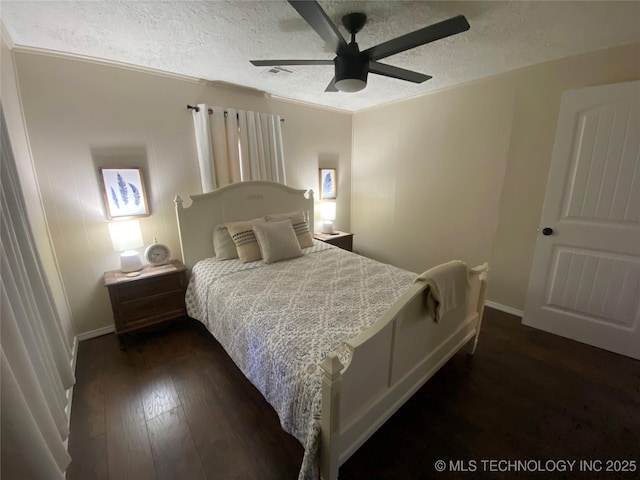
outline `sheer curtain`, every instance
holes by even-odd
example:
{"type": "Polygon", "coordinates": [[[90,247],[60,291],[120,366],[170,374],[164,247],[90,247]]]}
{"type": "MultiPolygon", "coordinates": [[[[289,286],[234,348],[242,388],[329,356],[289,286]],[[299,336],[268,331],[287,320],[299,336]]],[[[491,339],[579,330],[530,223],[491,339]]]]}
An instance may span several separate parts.
{"type": "Polygon", "coordinates": [[[26,215],[26,209],[2,112],[1,116],[2,130],[1,169],[1,261],[0,312],[2,321],[1,338],[0,448],[1,452],[0,474],[6,479],[64,479],[64,472],[71,460],[64,443],[69,434],[67,413],[67,390],[76,382],[71,368],[72,353],[53,302],[50,288],[45,276],[26,215]]]}
{"type": "Polygon", "coordinates": [[[203,193],[231,183],[250,180],[267,180],[286,184],[281,128],[281,120],[279,116],[234,109],[226,109],[199,104],[198,109],[193,111],[196,141],[203,193]]]}

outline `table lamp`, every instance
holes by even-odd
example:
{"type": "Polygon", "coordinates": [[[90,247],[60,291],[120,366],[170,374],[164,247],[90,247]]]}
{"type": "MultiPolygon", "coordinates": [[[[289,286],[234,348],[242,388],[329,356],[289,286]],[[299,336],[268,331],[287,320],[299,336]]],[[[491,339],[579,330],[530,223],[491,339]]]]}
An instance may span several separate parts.
{"type": "Polygon", "coordinates": [[[336,218],[336,202],[329,201],[325,201],[320,204],[320,216],[322,220],[322,233],[329,234],[334,234],[334,227],[333,222],[336,218]]]}
{"type": "Polygon", "coordinates": [[[121,271],[126,273],[141,270],[143,267],[139,253],[134,249],[139,248],[144,246],[140,225],[138,220],[132,220],[128,221],[112,222],[108,224],[110,234],[114,250],[122,252],[120,256],[121,262],[121,271]]]}

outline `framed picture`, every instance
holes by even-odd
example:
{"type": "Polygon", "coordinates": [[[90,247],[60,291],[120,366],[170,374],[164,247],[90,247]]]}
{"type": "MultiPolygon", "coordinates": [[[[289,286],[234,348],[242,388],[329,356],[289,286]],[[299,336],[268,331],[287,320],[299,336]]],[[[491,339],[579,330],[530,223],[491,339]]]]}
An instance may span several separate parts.
{"type": "Polygon", "coordinates": [[[149,211],[144,183],[140,168],[99,168],[105,202],[107,216],[108,220],[128,218],[149,216],[149,211]]]}
{"type": "Polygon", "coordinates": [[[336,170],[335,168],[320,168],[319,171],[320,195],[320,200],[335,200],[337,195],[336,170]]]}

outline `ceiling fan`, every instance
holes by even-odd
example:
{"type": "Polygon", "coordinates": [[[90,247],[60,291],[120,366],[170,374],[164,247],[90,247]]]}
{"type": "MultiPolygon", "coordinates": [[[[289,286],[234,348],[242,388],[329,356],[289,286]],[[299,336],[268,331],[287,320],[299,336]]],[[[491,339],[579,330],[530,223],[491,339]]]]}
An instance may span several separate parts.
{"type": "Polygon", "coordinates": [[[368,72],[420,84],[433,77],[428,75],[378,62],[380,59],[453,35],[469,30],[470,26],[465,17],[460,15],[420,29],[364,50],[360,51],[355,39],[356,34],[363,28],[367,20],[365,13],[349,13],[342,18],[343,25],[352,36],[349,45],[316,0],[287,0],[337,55],[333,60],[252,60],[251,63],[255,66],[318,65],[335,65],[335,75],[325,90],[327,92],[355,92],[366,88],[368,72]]]}

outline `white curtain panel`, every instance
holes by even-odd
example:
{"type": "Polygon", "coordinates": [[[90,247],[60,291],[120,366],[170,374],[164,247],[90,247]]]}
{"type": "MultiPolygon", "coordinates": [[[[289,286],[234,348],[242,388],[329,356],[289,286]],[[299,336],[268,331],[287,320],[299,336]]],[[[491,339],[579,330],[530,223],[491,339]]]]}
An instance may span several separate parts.
{"type": "Polygon", "coordinates": [[[230,183],[251,180],[265,180],[286,183],[281,127],[281,118],[278,116],[234,109],[225,109],[221,107],[209,107],[204,104],[198,104],[198,111],[193,111],[197,147],[201,176],[203,193],[230,183]],[[209,114],[209,108],[213,113],[209,114]]]}
{"type": "Polygon", "coordinates": [[[228,168],[229,174],[229,183],[236,183],[242,181],[241,163],[240,159],[241,155],[239,148],[239,133],[238,114],[235,109],[227,108],[227,114],[225,115],[224,110],[218,107],[217,109],[214,109],[214,115],[223,115],[225,119],[226,145],[227,149],[228,168]]]}
{"type": "Polygon", "coordinates": [[[217,181],[213,161],[213,149],[210,128],[210,123],[207,104],[198,104],[196,109],[192,110],[194,124],[197,152],[201,179],[202,193],[213,191],[217,188],[217,181]]]}
{"type": "Polygon", "coordinates": [[[62,479],[70,460],[65,443],[69,434],[67,413],[68,391],[75,381],[71,367],[72,353],[61,324],[27,218],[26,209],[4,120],[2,114],[1,197],[2,216],[1,225],[0,306],[2,325],[0,337],[2,362],[0,404],[1,436],[0,440],[1,458],[0,472],[4,478],[33,478],[62,479]]]}
{"type": "Polygon", "coordinates": [[[213,157],[212,159],[215,169],[217,181],[217,187],[241,181],[240,166],[239,160],[240,154],[238,147],[238,122],[236,111],[232,109],[228,109],[226,115],[223,107],[212,107],[213,114],[209,115],[211,124],[210,130],[213,148],[213,157]]]}
{"type": "Polygon", "coordinates": [[[267,180],[286,184],[286,180],[284,164],[284,157],[281,128],[281,116],[238,110],[240,129],[240,141],[243,163],[244,168],[248,168],[251,173],[245,177],[243,174],[243,180],[267,180]]]}
{"type": "Polygon", "coordinates": [[[275,116],[271,115],[268,119],[269,125],[269,129],[268,129],[271,140],[271,148],[274,168],[273,177],[274,181],[284,184],[286,184],[283,143],[282,138],[282,121],[280,116],[275,116]]]}

